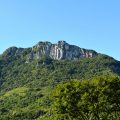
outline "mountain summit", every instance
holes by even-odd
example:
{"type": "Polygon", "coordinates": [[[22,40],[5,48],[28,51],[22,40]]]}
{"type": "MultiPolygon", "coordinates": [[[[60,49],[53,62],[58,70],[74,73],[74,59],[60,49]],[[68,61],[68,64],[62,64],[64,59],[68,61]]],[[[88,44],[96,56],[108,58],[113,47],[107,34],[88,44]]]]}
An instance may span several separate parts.
{"type": "Polygon", "coordinates": [[[66,41],[58,41],[58,43],[54,44],[53,44],[50,42],[40,42],[31,48],[22,48],[12,47],[7,49],[4,53],[5,58],[7,58],[11,56],[18,56],[23,58],[23,55],[26,55],[26,60],[30,61],[34,59],[38,59],[42,56],[45,56],[50,58],[54,60],[66,60],[64,59],[70,60],[74,60],[84,58],[92,58],[98,55],[98,53],[93,50],[90,50],[78,47],[78,46],[68,44],[66,41]]]}
{"type": "Polygon", "coordinates": [[[67,59],[71,60],[74,59],[86,58],[90,58],[95,56],[98,54],[95,51],[91,50],[84,49],[77,46],[71,45],[64,41],[58,41],[58,43],[57,44],[53,44],[49,42],[40,42],[32,48],[32,53],[31,51],[30,57],[33,58],[33,56],[38,58],[42,55],[44,55],[51,58],[56,60],[67,59]]]}

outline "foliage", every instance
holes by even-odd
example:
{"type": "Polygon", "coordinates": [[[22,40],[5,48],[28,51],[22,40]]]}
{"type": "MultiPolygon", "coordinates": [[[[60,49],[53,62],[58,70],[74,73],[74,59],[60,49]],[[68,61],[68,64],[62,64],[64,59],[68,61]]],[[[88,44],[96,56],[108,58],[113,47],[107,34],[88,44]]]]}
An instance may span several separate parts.
{"type": "Polygon", "coordinates": [[[51,117],[55,119],[56,120],[60,119],[73,120],[101,120],[110,120],[114,119],[115,120],[119,120],[120,112],[120,101],[119,96],[120,98],[120,78],[116,77],[99,77],[101,78],[96,78],[90,81],[86,80],[82,81],[74,80],[67,82],[68,83],[58,85],[54,91],[52,95],[53,102],[52,111],[51,117]]]}
{"type": "MultiPolygon", "coordinates": [[[[61,119],[79,119],[80,116],[77,114],[84,113],[88,110],[91,111],[95,108],[97,113],[97,107],[101,105],[101,104],[106,105],[107,109],[110,107],[113,111],[109,116],[113,116],[119,114],[119,92],[118,90],[120,85],[118,80],[110,77],[112,74],[120,76],[120,62],[115,60],[114,59],[104,55],[100,55],[94,58],[87,59],[73,60],[62,60],[60,61],[52,60],[49,58],[42,55],[40,59],[36,59],[30,62],[26,62],[26,58],[31,49],[24,49],[21,54],[16,54],[20,52],[15,48],[11,48],[14,49],[18,52],[11,56],[9,48],[3,55],[0,55],[0,120],[20,120],[41,119],[45,120],[50,119],[48,120],[61,119]],[[62,94],[71,97],[71,101],[62,101],[64,104],[63,108],[58,109],[52,101],[54,101],[51,97],[51,92],[57,85],[63,83],[55,89],[58,95],[62,94]],[[91,80],[97,76],[109,76],[108,78],[106,77],[102,80],[107,82],[107,87],[102,86],[100,87],[99,79],[91,80]],[[86,102],[90,99],[89,95],[93,95],[98,95],[100,103],[96,102],[93,107],[92,101],[86,102]],[[62,85],[65,89],[66,93],[58,90],[62,89],[62,85]],[[78,86],[78,94],[74,93],[77,89],[78,86]],[[72,87],[66,89],[68,84],[72,87]],[[65,106],[70,107],[64,111],[65,106]],[[75,108],[77,101],[79,106],[75,108]],[[113,113],[117,108],[118,112],[113,113]],[[81,96],[80,100],[76,99],[81,96]],[[74,103],[70,102],[75,99],[74,103]],[[73,111],[76,114],[72,115],[73,111]],[[106,91],[110,89],[109,93],[106,91]],[[81,107],[82,111],[78,108],[81,107]],[[61,113],[60,110],[64,110],[61,113]],[[72,81],[74,79],[78,80],[72,81]],[[82,90],[82,93],[79,91],[82,90]],[[87,79],[87,81],[83,80],[87,79]],[[106,103],[106,99],[108,100],[106,103]],[[113,103],[116,102],[116,104],[113,103]],[[111,103],[112,107],[110,105],[111,103]],[[96,81],[94,82],[91,81],[96,81]],[[104,95],[103,93],[104,90],[104,95]]],[[[84,117],[91,115],[96,119],[96,113],[92,114],[89,111],[89,115],[87,112],[84,117]]],[[[99,117],[108,115],[103,112],[102,111],[99,117]]],[[[101,106],[98,110],[105,108],[101,106]]],[[[64,95],[64,100],[68,100],[67,99],[64,95]]],[[[56,104],[59,106],[58,101],[56,101],[56,104]]],[[[53,96],[53,98],[58,99],[53,96]]]]}

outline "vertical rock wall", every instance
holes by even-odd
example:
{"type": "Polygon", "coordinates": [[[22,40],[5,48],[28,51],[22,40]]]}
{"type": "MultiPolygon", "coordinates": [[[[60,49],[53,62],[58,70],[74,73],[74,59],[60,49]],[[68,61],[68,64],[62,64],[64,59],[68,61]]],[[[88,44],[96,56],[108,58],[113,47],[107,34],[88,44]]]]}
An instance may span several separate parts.
{"type": "Polygon", "coordinates": [[[58,43],[57,44],[53,44],[49,42],[40,42],[35,46],[34,46],[32,51],[34,52],[30,53],[30,56],[29,56],[31,59],[36,58],[40,58],[40,56],[44,55],[53,59],[58,60],[67,59],[71,60],[83,58],[91,58],[96,56],[98,54],[95,51],[83,49],[79,47],[72,45],[70,45],[64,41],[58,41],[58,43]]]}

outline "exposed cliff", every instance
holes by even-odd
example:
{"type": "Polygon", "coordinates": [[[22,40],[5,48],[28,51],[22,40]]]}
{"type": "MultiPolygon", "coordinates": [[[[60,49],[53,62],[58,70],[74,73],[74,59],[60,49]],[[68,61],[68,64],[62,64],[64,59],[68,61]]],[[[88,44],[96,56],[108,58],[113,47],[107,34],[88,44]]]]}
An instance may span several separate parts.
{"type": "Polygon", "coordinates": [[[7,59],[12,57],[16,57],[20,59],[26,59],[26,61],[30,61],[32,60],[42,58],[40,57],[45,56],[54,60],[66,60],[64,59],[70,60],[74,60],[84,58],[92,58],[98,55],[98,53],[92,50],[84,49],[74,45],[71,45],[67,43],[64,41],[58,41],[58,43],[54,44],[53,44],[49,42],[40,42],[31,48],[23,48],[11,47],[6,50],[3,54],[2,57],[5,59],[3,60],[7,60],[7,59]]]}
{"type": "Polygon", "coordinates": [[[58,41],[58,43],[57,44],[53,44],[49,42],[40,42],[32,48],[32,52],[29,54],[28,59],[40,58],[40,56],[44,55],[51,58],[55,60],[59,60],[66,59],[73,60],[83,58],[91,58],[96,56],[97,54],[98,53],[92,50],[89,50],[81,48],[77,46],[71,45],[67,43],[64,41],[58,41]]]}

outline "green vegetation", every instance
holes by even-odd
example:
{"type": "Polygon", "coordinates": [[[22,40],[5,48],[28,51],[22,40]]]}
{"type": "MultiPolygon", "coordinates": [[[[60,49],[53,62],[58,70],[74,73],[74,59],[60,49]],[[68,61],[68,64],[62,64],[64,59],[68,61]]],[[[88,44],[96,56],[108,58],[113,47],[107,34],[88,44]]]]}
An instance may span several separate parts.
{"type": "Polygon", "coordinates": [[[94,58],[77,60],[63,60],[59,61],[53,60],[42,55],[39,60],[36,59],[30,62],[26,62],[26,57],[31,49],[27,49],[22,52],[21,56],[16,54],[9,57],[7,51],[0,57],[0,120],[51,120],[80,120],[78,119],[85,120],[115,120],[119,120],[120,112],[120,103],[119,99],[120,93],[120,62],[115,60],[114,59],[104,55],[100,55],[94,58]]]}
{"type": "Polygon", "coordinates": [[[94,78],[94,79],[90,81],[86,80],[82,81],[74,80],[67,82],[68,83],[58,85],[52,94],[53,104],[51,108],[52,109],[52,113],[50,117],[52,119],[56,119],[77,120],[119,120],[120,112],[120,98],[119,100],[120,94],[120,78],[116,77],[103,77],[99,78],[94,78]]]}

